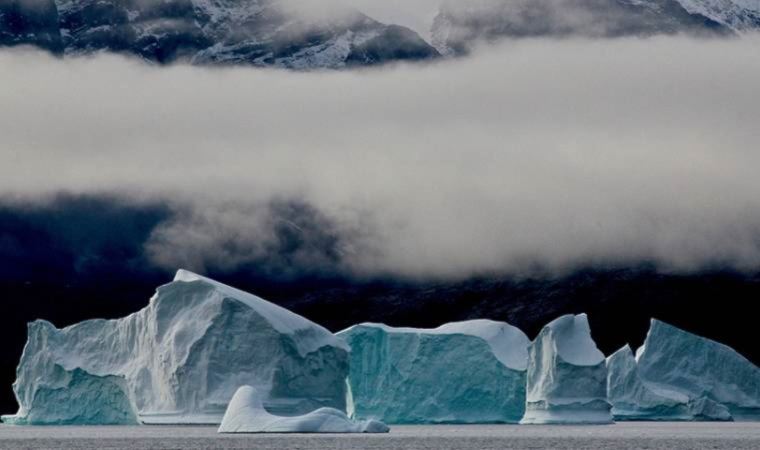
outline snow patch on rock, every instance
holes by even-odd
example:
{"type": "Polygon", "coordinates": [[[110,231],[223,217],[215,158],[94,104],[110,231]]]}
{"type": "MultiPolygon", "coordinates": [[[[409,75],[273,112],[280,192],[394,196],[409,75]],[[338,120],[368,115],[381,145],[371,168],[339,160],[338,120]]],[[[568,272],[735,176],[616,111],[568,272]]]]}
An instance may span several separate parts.
{"type": "Polygon", "coordinates": [[[730,28],[736,31],[744,31],[755,30],[760,27],[760,0],[677,0],[690,14],[699,14],[730,28]]]}

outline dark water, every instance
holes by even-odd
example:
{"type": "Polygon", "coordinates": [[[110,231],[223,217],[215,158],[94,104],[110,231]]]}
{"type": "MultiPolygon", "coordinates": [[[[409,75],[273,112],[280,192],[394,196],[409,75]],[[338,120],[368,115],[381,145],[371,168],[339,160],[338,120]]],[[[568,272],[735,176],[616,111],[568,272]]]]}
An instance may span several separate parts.
{"type": "Polygon", "coordinates": [[[380,435],[218,435],[214,427],[22,427],[0,426],[0,448],[133,449],[165,448],[178,449],[205,449],[209,448],[230,449],[376,449],[380,450],[401,449],[449,450],[538,449],[760,449],[760,423],[625,423],[605,426],[395,426],[390,434],[380,435]]]}

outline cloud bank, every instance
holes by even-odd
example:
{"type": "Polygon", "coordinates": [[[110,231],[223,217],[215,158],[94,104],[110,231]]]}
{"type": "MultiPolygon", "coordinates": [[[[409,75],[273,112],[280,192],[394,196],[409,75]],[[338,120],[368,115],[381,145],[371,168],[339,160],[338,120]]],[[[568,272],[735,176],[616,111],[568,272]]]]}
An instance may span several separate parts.
{"type": "Polygon", "coordinates": [[[462,277],[483,273],[521,274],[534,269],[561,271],[587,265],[618,266],[652,263],[669,272],[721,267],[752,271],[760,270],[760,126],[760,42],[757,38],[705,41],[680,37],[607,41],[529,40],[480,51],[470,58],[442,63],[334,73],[295,73],[272,70],[210,69],[182,66],[158,68],[111,56],[61,60],[26,51],[0,52],[0,194],[30,203],[54,202],[56,192],[116,194],[136,202],[166,201],[176,214],[153,231],[144,248],[152,262],[163,267],[232,267],[266,258],[284,230],[319,237],[282,266],[331,264],[357,276],[462,277]],[[291,219],[304,211],[310,220],[291,219]]]}

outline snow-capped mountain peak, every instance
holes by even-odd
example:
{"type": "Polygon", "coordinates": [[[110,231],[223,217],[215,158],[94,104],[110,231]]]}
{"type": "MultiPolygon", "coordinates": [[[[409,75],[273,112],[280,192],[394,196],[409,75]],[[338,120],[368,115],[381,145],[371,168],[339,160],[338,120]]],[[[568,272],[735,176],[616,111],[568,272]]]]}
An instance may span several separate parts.
{"type": "Polygon", "coordinates": [[[677,0],[690,14],[700,14],[736,31],[743,31],[760,28],[760,0],[677,0]]]}

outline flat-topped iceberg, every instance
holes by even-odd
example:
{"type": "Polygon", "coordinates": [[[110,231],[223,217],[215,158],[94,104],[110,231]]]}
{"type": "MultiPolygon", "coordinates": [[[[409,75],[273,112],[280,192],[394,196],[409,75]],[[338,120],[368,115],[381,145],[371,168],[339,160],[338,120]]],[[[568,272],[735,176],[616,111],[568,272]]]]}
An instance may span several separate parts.
{"type": "Polygon", "coordinates": [[[522,331],[506,323],[487,320],[474,320],[447,324],[435,329],[395,328],[377,324],[359,324],[339,333],[351,346],[349,386],[351,396],[348,407],[352,417],[375,419],[394,424],[445,423],[502,423],[519,421],[524,411],[528,339],[522,331]]]}
{"type": "Polygon", "coordinates": [[[18,368],[14,391],[20,407],[16,415],[2,418],[7,422],[22,424],[45,424],[186,423],[220,423],[228,403],[240,385],[251,385],[264,395],[264,402],[271,411],[287,414],[302,414],[322,407],[345,408],[348,347],[344,342],[319,325],[255,296],[181,269],[172,283],[159,287],[147,307],[136,313],[119,320],[90,320],[60,330],[43,320],[29,324],[29,336],[18,368]]]}
{"type": "Polygon", "coordinates": [[[295,416],[279,416],[269,413],[264,406],[262,394],[252,386],[242,386],[237,391],[230,402],[219,429],[219,433],[385,433],[390,430],[384,423],[375,420],[359,421],[353,421],[343,412],[333,408],[324,407],[303,415],[295,416]]]}
{"type": "Polygon", "coordinates": [[[660,385],[655,385],[645,382],[640,376],[637,363],[631,348],[627,345],[607,358],[608,376],[608,399],[612,406],[612,414],[616,421],[632,420],[665,421],[681,421],[710,420],[723,421],[732,420],[732,416],[726,407],[705,397],[693,398],[677,390],[660,385]]]}
{"type": "Polygon", "coordinates": [[[534,341],[530,344],[527,373],[526,411],[521,423],[530,424],[611,423],[610,405],[607,401],[607,372],[604,355],[596,346],[591,336],[588,320],[586,314],[574,315],[566,315],[554,320],[544,327],[534,341]]]}
{"type": "Polygon", "coordinates": [[[653,320],[644,345],[637,350],[636,356],[638,372],[642,380],[659,391],[674,392],[688,398],[698,410],[704,411],[703,418],[724,417],[722,410],[726,409],[735,420],[760,420],[760,369],[730,347],[679,329],[658,320],[653,320]]]}

